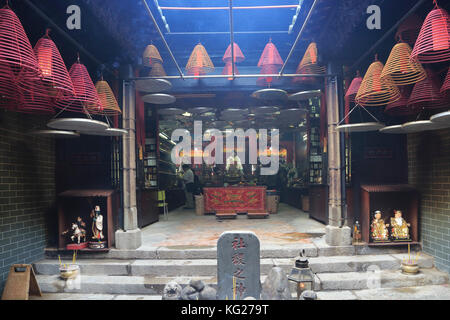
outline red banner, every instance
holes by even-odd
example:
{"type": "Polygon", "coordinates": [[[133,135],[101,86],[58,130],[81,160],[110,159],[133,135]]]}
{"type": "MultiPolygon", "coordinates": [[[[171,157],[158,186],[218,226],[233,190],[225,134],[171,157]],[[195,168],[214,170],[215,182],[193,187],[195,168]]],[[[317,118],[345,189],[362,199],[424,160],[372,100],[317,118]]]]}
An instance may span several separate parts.
{"type": "Polygon", "coordinates": [[[205,206],[205,212],[211,213],[224,210],[225,211],[248,212],[248,210],[259,210],[264,211],[265,207],[266,187],[225,187],[223,188],[204,188],[205,206]]]}

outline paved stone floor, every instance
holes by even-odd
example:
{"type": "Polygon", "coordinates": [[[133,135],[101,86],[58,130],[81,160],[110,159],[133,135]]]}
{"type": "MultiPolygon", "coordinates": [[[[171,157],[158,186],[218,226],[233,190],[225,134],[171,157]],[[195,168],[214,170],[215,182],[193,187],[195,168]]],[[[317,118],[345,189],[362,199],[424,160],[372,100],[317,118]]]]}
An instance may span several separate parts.
{"type": "Polygon", "coordinates": [[[140,250],[151,247],[185,248],[198,247],[208,247],[215,246],[219,237],[224,231],[235,230],[244,230],[253,231],[258,237],[261,243],[279,245],[297,243],[302,242],[307,243],[311,242],[310,238],[320,236],[325,233],[325,225],[310,218],[308,214],[302,211],[285,204],[281,203],[277,214],[270,215],[268,219],[248,219],[246,215],[239,215],[235,220],[224,220],[220,221],[213,215],[197,216],[193,210],[185,210],[180,208],[169,213],[167,222],[161,214],[160,221],[142,229],[143,237],[143,244],[140,250]]]}

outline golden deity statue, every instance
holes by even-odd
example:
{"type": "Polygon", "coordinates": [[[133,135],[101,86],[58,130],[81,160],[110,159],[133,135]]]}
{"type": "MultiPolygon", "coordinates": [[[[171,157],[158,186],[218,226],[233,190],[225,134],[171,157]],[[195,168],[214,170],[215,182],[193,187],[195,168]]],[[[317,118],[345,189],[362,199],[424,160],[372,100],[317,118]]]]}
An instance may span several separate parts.
{"type": "Polygon", "coordinates": [[[410,237],[409,230],[410,224],[406,222],[406,221],[402,216],[402,211],[398,210],[394,210],[394,217],[391,217],[391,236],[392,240],[397,241],[410,241],[410,237]]]}
{"type": "Polygon", "coordinates": [[[389,241],[389,235],[388,230],[389,224],[385,224],[384,220],[381,217],[381,211],[375,211],[374,215],[374,219],[372,220],[371,227],[371,237],[374,242],[384,242],[389,241]]]}

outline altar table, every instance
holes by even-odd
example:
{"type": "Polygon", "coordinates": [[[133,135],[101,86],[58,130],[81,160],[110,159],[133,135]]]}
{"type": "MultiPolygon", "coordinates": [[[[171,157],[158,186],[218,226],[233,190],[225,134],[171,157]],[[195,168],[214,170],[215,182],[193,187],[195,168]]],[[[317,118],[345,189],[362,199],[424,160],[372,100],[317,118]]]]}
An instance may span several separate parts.
{"type": "Polygon", "coordinates": [[[258,210],[265,211],[266,195],[266,187],[230,187],[208,188],[204,188],[205,213],[214,213],[220,211],[234,211],[238,213],[245,213],[251,210],[258,210]]]}

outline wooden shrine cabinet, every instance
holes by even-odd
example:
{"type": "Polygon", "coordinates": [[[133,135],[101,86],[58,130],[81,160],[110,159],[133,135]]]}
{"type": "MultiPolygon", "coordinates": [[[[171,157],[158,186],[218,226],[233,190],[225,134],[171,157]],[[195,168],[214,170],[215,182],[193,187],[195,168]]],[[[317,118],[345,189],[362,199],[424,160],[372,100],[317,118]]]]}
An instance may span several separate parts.
{"type": "MultiPolygon", "coordinates": [[[[103,216],[103,234],[105,237],[106,245],[105,249],[94,250],[97,251],[107,251],[115,245],[115,232],[118,227],[117,214],[119,206],[119,198],[117,192],[110,190],[96,189],[98,190],[70,190],[63,192],[58,195],[58,247],[61,250],[65,250],[68,243],[66,236],[62,235],[62,232],[70,228],[72,222],[75,222],[79,215],[86,224],[86,241],[91,241],[92,233],[92,218],[90,218],[90,213],[96,205],[100,206],[101,213],[103,216]]],[[[81,251],[93,251],[92,249],[86,248],[81,251]]]]}
{"type": "Polygon", "coordinates": [[[370,245],[383,246],[391,246],[409,243],[413,244],[417,244],[419,239],[418,226],[419,192],[411,186],[402,184],[400,185],[361,185],[361,226],[362,240],[370,245]],[[380,210],[383,218],[386,224],[390,224],[390,218],[394,216],[393,210],[401,210],[403,218],[410,224],[410,236],[412,241],[408,242],[393,242],[373,243],[370,239],[370,226],[372,219],[372,215],[375,210],[380,210]]]}

